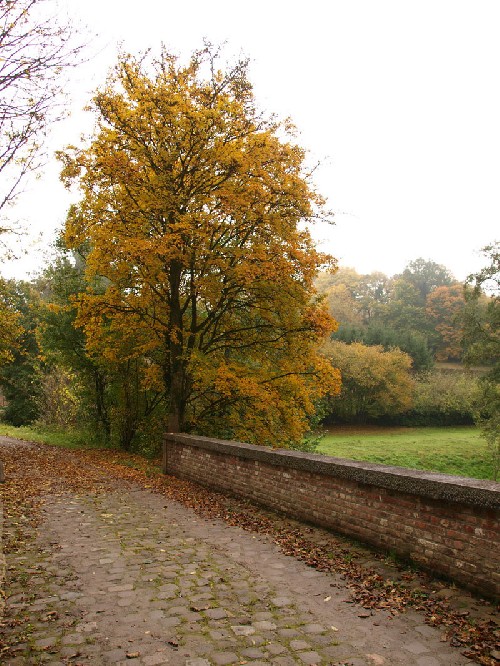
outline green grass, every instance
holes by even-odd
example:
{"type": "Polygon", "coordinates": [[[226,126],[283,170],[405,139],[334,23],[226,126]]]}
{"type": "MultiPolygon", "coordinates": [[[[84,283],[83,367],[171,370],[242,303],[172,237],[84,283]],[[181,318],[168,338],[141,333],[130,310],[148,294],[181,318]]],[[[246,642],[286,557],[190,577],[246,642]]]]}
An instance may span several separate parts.
{"type": "MultiPolygon", "coordinates": [[[[316,452],[337,457],[386,464],[482,479],[493,479],[493,466],[486,442],[480,435],[479,430],[473,427],[413,428],[363,428],[342,426],[338,428],[332,427],[319,444],[316,452]]],[[[0,435],[70,448],[77,448],[99,446],[83,433],[76,431],[66,431],[37,427],[15,427],[0,423],[0,435]]]]}
{"type": "Polygon", "coordinates": [[[317,453],[344,458],[393,465],[415,469],[426,470],[481,479],[493,479],[493,466],[488,448],[478,429],[474,427],[410,428],[381,428],[331,427],[318,446],[317,453]]]}
{"type": "Polygon", "coordinates": [[[87,435],[79,431],[63,430],[38,426],[29,427],[31,426],[16,427],[0,423],[0,436],[5,436],[17,439],[71,448],[93,447],[95,445],[87,435]]]}

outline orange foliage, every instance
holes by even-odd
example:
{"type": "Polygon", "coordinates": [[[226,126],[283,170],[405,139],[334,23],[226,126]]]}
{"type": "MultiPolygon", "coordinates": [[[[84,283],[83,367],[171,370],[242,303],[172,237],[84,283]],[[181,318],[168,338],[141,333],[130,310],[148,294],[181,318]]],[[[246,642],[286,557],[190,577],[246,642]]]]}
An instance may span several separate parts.
{"type": "Polygon", "coordinates": [[[463,335],[463,326],[461,318],[464,310],[465,303],[463,285],[459,284],[448,286],[442,286],[435,288],[426,298],[426,313],[437,334],[437,342],[435,356],[437,361],[460,360],[462,351],[461,343],[463,335]]]}
{"type": "Polygon", "coordinates": [[[304,150],[282,138],[287,128],[257,112],[244,61],[225,71],[218,69],[218,55],[208,46],[183,66],[166,51],[150,68],[144,61],[123,55],[108,83],[93,99],[100,125],[88,148],[61,153],[64,181],[78,182],[82,197],[68,215],[65,237],[69,247],[86,247],[88,278],[102,277],[100,294],[90,290],[79,302],[79,325],[85,329],[91,350],[112,360],[125,357],[143,358],[146,382],[164,382],[170,430],[189,429],[209,434],[223,434],[256,442],[286,445],[300,441],[317,397],[340,390],[338,373],[318,355],[319,344],[336,325],[314,293],[313,280],[319,267],[334,266],[334,259],[316,251],[309,234],[298,225],[321,214],[323,202],[304,173],[304,150]]]}
{"type": "Polygon", "coordinates": [[[0,279],[0,366],[13,360],[13,352],[19,348],[22,329],[19,323],[20,317],[9,297],[8,290],[4,282],[0,279]]]}

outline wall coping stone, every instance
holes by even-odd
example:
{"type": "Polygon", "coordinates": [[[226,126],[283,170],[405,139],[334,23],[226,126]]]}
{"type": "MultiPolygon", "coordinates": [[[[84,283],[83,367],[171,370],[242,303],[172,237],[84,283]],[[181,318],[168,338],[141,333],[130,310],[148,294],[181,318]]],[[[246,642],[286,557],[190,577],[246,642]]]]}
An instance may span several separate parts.
{"type": "Polygon", "coordinates": [[[500,510],[500,483],[406,468],[346,459],[285,449],[276,449],[239,442],[179,433],[166,433],[165,444],[169,441],[208,450],[213,452],[261,462],[280,467],[317,473],[418,496],[496,510],[500,510]]]}

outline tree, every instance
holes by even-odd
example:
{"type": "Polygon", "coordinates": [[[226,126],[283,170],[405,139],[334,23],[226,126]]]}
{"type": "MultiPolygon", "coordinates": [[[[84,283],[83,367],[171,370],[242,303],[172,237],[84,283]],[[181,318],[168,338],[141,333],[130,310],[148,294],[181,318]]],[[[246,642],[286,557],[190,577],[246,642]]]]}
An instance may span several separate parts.
{"type": "Polygon", "coordinates": [[[428,295],[436,288],[442,286],[449,286],[455,282],[454,277],[446,267],[429,260],[425,261],[422,257],[408,263],[404,271],[400,276],[396,276],[413,285],[417,291],[420,301],[420,305],[424,306],[428,295]]]}
{"type": "Polygon", "coordinates": [[[491,367],[486,377],[500,383],[500,243],[497,241],[482,249],[489,263],[477,273],[469,276],[466,282],[464,293],[466,304],[464,320],[464,331],[465,359],[470,364],[484,364],[491,367]]]}
{"type": "Polygon", "coordinates": [[[81,47],[71,45],[71,29],[46,12],[47,0],[3,0],[0,4],[0,170],[2,186],[0,190],[0,211],[14,199],[21,182],[28,172],[40,166],[44,136],[47,128],[61,113],[61,108],[57,103],[62,91],[61,70],[75,62],[75,58],[81,47]]]}
{"type": "Polygon", "coordinates": [[[319,266],[334,265],[331,257],[316,252],[308,232],[300,226],[322,212],[323,202],[310,183],[304,167],[305,151],[291,142],[290,127],[257,111],[244,60],[222,70],[219,52],[208,45],[183,65],[164,49],[154,62],[122,55],[106,86],[92,100],[100,123],[89,147],[63,153],[63,178],[68,185],[77,180],[82,197],[68,215],[65,236],[68,247],[88,246],[87,277],[102,276],[104,293],[89,292],[80,298],[78,323],[86,332],[90,351],[113,359],[142,359],[142,384],[165,393],[169,431],[192,429],[207,434],[241,437],[265,444],[293,445],[300,441],[317,396],[338,390],[338,374],[318,353],[319,344],[335,324],[314,292],[313,281],[319,266]]]}
{"type": "Polygon", "coordinates": [[[329,359],[333,366],[339,368],[342,376],[342,386],[340,394],[329,398],[330,418],[350,422],[364,422],[402,413],[411,407],[414,384],[410,374],[411,360],[409,356],[398,349],[386,351],[381,347],[364,345],[360,343],[347,344],[343,342],[331,340],[324,345],[325,356],[329,359]]]}
{"type": "Polygon", "coordinates": [[[468,277],[465,288],[464,340],[465,350],[465,361],[469,364],[484,364],[490,367],[482,378],[477,420],[491,449],[494,463],[494,478],[496,478],[500,469],[500,242],[497,241],[482,249],[488,263],[482,270],[468,277]]]}
{"type": "Polygon", "coordinates": [[[368,324],[379,316],[385,305],[389,294],[388,288],[390,280],[386,275],[380,272],[374,272],[370,274],[361,275],[351,268],[340,267],[333,273],[321,273],[316,280],[316,285],[319,291],[327,295],[330,311],[334,317],[343,323],[359,323],[368,324]],[[340,314],[335,310],[339,307],[340,314]]]}
{"type": "Polygon", "coordinates": [[[398,421],[401,425],[435,426],[462,425],[474,425],[474,413],[478,392],[478,377],[456,365],[453,370],[437,368],[430,372],[421,374],[416,380],[413,407],[409,413],[402,416],[398,421]]]}
{"type": "MultiPolygon", "coordinates": [[[[42,393],[40,403],[42,407],[40,418],[52,425],[61,425],[61,417],[54,407],[57,403],[68,402],[68,413],[72,410],[81,431],[87,430],[96,441],[117,444],[125,449],[130,449],[139,429],[143,429],[160,402],[160,394],[140,388],[141,359],[110,359],[104,354],[88,355],[84,331],[74,325],[77,315],[76,299],[89,287],[84,275],[85,257],[80,254],[67,252],[59,240],[58,245],[59,253],[55,260],[44,272],[37,282],[42,295],[37,330],[37,339],[46,368],[41,381],[42,393]],[[70,385],[76,388],[76,392],[69,391],[70,385]]],[[[91,287],[97,293],[104,291],[97,279],[91,287]]]]}
{"type": "Polygon", "coordinates": [[[488,263],[482,270],[468,277],[464,293],[466,302],[465,323],[465,333],[464,337],[466,360],[470,363],[490,365],[489,377],[500,382],[500,242],[496,242],[482,249],[488,263]]]}
{"type": "Polygon", "coordinates": [[[427,345],[426,339],[417,331],[401,331],[379,324],[375,323],[367,326],[340,325],[337,331],[332,334],[332,339],[348,343],[357,342],[370,346],[382,346],[386,352],[398,347],[412,358],[412,372],[417,373],[429,370],[433,364],[433,357],[427,345]]]}
{"type": "Polygon", "coordinates": [[[83,331],[74,326],[77,310],[74,299],[78,294],[86,290],[87,284],[84,278],[83,258],[77,255],[71,256],[59,246],[59,254],[53,264],[47,267],[38,282],[43,296],[39,313],[39,320],[36,333],[41,354],[48,365],[53,368],[55,377],[49,377],[44,386],[60,385],[64,388],[64,378],[71,374],[78,378],[78,382],[84,389],[82,396],[83,403],[81,412],[85,412],[85,419],[80,412],[81,425],[89,425],[99,432],[100,438],[106,442],[110,440],[110,422],[108,401],[106,396],[108,380],[105,370],[87,354],[85,337],[83,331]]]}
{"type": "Polygon", "coordinates": [[[374,272],[360,276],[356,297],[362,312],[365,324],[368,325],[380,318],[381,314],[385,311],[389,296],[389,290],[390,280],[386,275],[380,272],[374,272]]]}
{"type": "Polygon", "coordinates": [[[394,329],[407,332],[417,332],[426,337],[429,341],[433,334],[433,329],[426,312],[426,299],[437,287],[450,285],[455,281],[449,271],[445,267],[434,262],[419,258],[410,262],[402,273],[393,277],[391,292],[388,298],[388,303],[382,317],[383,323],[394,329]]]}
{"type": "Polygon", "coordinates": [[[13,353],[19,346],[19,338],[22,332],[22,329],[19,323],[20,316],[15,307],[8,285],[4,280],[0,279],[0,370],[2,365],[13,360],[13,353]]]}
{"type": "Polygon", "coordinates": [[[359,282],[360,276],[354,268],[340,266],[334,271],[323,271],[319,272],[315,280],[315,285],[319,292],[323,293],[327,291],[330,287],[340,285],[345,285],[354,297],[357,292],[357,286],[359,282]]]}
{"type": "Polygon", "coordinates": [[[425,307],[425,299],[423,302],[417,286],[401,277],[394,280],[392,286],[389,301],[382,317],[382,321],[384,325],[398,331],[408,333],[416,331],[427,338],[432,330],[426,314],[425,307]]]}
{"type": "Polygon", "coordinates": [[[40,391],[39,381],[40,377],[39,369],[40,365],[39,350],[35,335],[35,331],[38,321],[37,311],[38,303],[38,294],[31,284],[21,281],[12,281],[4,282],[4,290],[7,295],[11,311],[16,312],[16,325],[20,331],[15,347],[11,349],[9,362],[5,362],[0,368],[0,385],[7,402],[3,417],[8,422],[16,426],[25,425],[33,422],[38,416],[38,399],[40,391]]]}
{"type": "Polygon", "coordinates": [[[358,325],[362,325],[362,318],[358,304],[351,292],[345,284],[336,284],[329,287],[325,294],[326,302],[330,313],[340,324],[358,325]]]}
{"type": "Polygon", "coordinates": [[[463,332],[461,319],[463,314],[465,302],[463,292],[463,285],[458,284],[436,287],[426,298],[426,312],[433,329],[432,337],[436,360],[441,361],[460,361],[462,350],[462,340],[463,332]]]}

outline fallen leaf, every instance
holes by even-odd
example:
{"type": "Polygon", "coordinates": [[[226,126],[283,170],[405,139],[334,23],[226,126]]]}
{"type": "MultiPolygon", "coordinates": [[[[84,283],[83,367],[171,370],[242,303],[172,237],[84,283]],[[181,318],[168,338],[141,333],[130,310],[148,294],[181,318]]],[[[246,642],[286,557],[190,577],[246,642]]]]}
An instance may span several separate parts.
{"type": "MultiPolygon", "coordinates": [[[[83,450],[75,451],[37,444],[2,447],[2,459],[9,472],[9,483],[0,485],[0,494],[4,507],[5,524],[3,538],[4,553],[23,553],[40,520],[41,498],[47,494],[66,497],[70,492],[99,494],[108,491],[117,480],[135,484],[139,487],[151,486],[152,491],[166,498],[165,508],[170,500],[179,502],[205,519],[221,519],[250,533],[268,536],[285,555],[293,557],[318,570],[335,574],[338,582],[329,584],[345,591],[351,597],[343,601],[368,610],[385,609],[389,620],[393,620],[393,611],[400,613],[410,609],[423,615],[428,624],[446,629],[447,641],[456,640],[468,659],[484,666],[493,666],[493,654],[498,654],[498,624],[489,620],[478,620],[473,612],[468,616],[454,609],[447,600],[437,598],[431,591],[439,589],[430,577],[420,571],[400,572],[400,580],[390,580],[358,561],[358,551],[345,539],[332,535],[321,535],[321,541],[315,540],[316,530],[308,526],[289,522],[271,512],[264,512],[250,503],[231,498],[184,480],[162,474],[156,466],[135,455],[118,451],[83,450]]],[[[106,524],[111,524],[112,514],[105,514],[106,524]]],[[[8,567],[15,574],[23,569],[8,567]]],[[[180,555],[169,551],[169,556],[174,558],[180,555]]],[[[7,656],[2,651],[1,660],[7,656]]],[[[54,543],[53,548],[61,547],[54,543]]]]}

